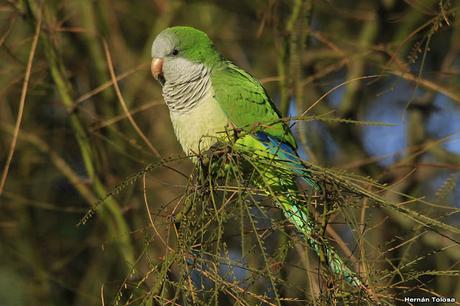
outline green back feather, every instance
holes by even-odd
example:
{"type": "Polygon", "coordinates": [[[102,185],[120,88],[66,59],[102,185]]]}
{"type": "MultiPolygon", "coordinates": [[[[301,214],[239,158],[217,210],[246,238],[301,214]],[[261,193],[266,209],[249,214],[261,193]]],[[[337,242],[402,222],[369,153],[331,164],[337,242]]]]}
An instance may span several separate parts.
{"type": "Polygon", "coordinates": [[[273,103],[260,83],[249,74],[228,61],[222,60],[219,65],[215,66],[211,74],[212,87],[215,93],[215,97],[219,104],[230,120],[237,128],[240,128],[247,132],[253,132],[261,130],[283,142],[290,144],[293,148],[297,147],[296,142],[289,128],[284,122],[280,121],[281,117],[273,103]]]}
{"type": "Polygon", "coordinates": [[[216,49],[206,33],[190,27],[184,26],[177,26],[166,29],[165,32],[171,32],[171,36],[178,40],[177,46],[180,56],[181,56],[193,62],[205,64],[211,71],[212,86],[215,94],[215,98],[224,112],[235,126],[248,132],[253,132],[261,130],[283,142],[290,144],[293,148],[297,147],[296,142],[289,128],[285,123],[280,121],[281,117],[275,106],[260,83],[249,74],[222,57],[216,49]],[[257,128],[255,124],[261,125],[257,128]]]}

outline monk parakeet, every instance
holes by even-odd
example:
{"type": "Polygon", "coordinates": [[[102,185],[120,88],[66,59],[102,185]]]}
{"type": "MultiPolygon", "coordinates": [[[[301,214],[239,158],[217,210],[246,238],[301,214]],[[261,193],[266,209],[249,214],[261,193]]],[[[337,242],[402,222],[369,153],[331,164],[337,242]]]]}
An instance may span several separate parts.
{"type": "Polygon", "coordinates": [[[248,73],[221,56],[205,33],[190,27],[178,26],[165,29],[155,38],[152,48],[152,73],[162,86],[162,94],[170,112],[170,116],[176,136],[186,154],[198,154],[209,149],[216,143],[228,140],[228,129],[243,131],[234,143],[235,150],[252,154],[256,164],[259,159],[259,178],[254,183],[268,194],[275,195],[275,201],[285,216],[305,238],[310,246],[327,264],[332,272],[342,277],[351,285],[357,287],[363,284],[355,273],[350,270],[328,242],[319,235],[319,230],[297,191],[296,177],[300,177],[313,189],[319,189],[318,185],[312,180],[307,169],[302,163],[296,152],[297,144],[288,126],[281,118],[280,114],[260,83],[248,73]]]}

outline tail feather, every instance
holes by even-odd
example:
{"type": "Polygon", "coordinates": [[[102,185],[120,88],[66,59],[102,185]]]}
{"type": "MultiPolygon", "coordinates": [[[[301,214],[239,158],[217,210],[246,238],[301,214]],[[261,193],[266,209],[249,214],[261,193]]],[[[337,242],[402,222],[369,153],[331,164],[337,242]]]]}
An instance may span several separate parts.
{"type": "Polygon", "coordinates": [[[306,208],[299,206],[298,201],[288,194],[275,197],[285,216],[296,228],[300,232],[304,235],[307,242],[310,247],[317,255],[329,268],[334,274],[343,277],[347,283],[355,287],[363,286],[363,284],[359,277],[350,269],[325,238],[318,236],[319,230],[315,222],[306,208]]]}
{"type": "Polygon", "coordinates": [[[335,274],[342,277],[351,285],[357,287],[364,285],[359,278],[345,263],[326,239],[319,235],[320,232],[314,220],[311,216],[307,207],[303,206],[298,195],[295,179],[296,176],[300,177],[314,190],[320,189],[316,182],[311,178],[307,170],[300,160],[294,148],[262,132],[258,132],[254,137],[250,135],[239,139],[237,143],[238,148],[244,152],[249,153],[250,158],[250,162],[259,174],[259,179],[255,181],[257,186],[275,198],[276,202],[283,212],[285,216],[296,228],[300,232],[304,235],[308,244],[329,268],[335,274]]]}

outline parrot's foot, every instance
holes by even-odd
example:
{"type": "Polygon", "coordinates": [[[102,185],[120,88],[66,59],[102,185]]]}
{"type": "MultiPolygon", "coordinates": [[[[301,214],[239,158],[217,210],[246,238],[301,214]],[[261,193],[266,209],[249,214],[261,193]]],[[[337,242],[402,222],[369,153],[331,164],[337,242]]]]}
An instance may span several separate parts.
{"type": "Polygon", "coordinates": [[[228,143],[218,142],[213,145],[207,150],[198,155],[198,158],[201,168],[206,176],[210,175],[214,178],[220,178],[225,176],[228,169],[232,162],[233,158],[232,156],[233,152],[232,147],[228,143]]]}
{"type": "Polygon", "coordinates": [[[210,164],[219,163],[225,155],[230,153],[231,151],[228,145],[224,143],[220,142],[216,142],[218,143],[213,144],[209,149],[201,153],[198,157],[200,161],[200,164],[204,167],[209,167],[210,164]]]}

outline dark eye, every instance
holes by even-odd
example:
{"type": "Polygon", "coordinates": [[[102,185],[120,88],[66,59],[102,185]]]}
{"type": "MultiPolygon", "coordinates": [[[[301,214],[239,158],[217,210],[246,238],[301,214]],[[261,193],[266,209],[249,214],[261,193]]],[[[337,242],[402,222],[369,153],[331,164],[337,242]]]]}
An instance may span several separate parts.
{"type": "Polygon", "coordinates": [[[172,55],[173,55],[175,56],[179,54],[179,50],[175,49],[172,51],[172,55]]]}

